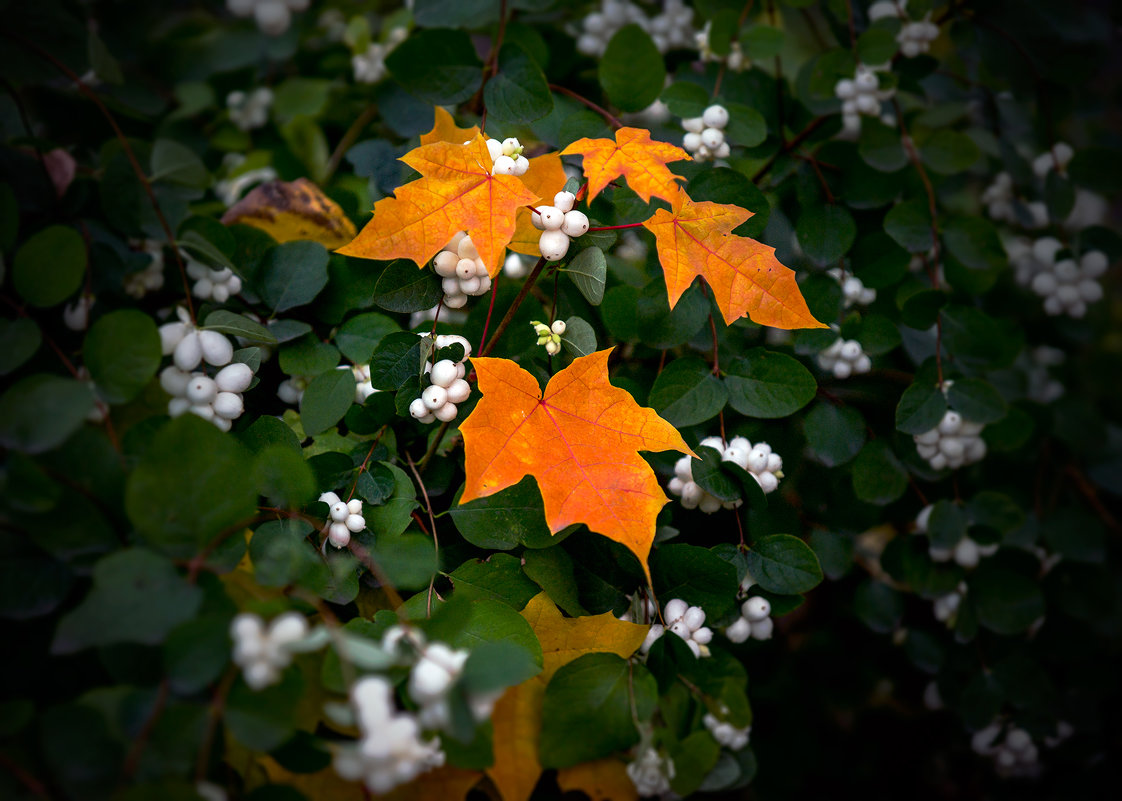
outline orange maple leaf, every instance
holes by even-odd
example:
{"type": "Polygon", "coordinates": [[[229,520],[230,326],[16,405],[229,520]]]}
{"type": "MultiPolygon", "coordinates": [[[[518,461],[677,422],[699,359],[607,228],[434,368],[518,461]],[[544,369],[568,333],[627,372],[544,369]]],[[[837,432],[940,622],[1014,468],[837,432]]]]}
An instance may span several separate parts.
{"type": "Polygon", "coordinates": [[[677,182],[685,179],[671,173],[665,164],[672,161],[693,160],[684,150],[668,143],[653,141],[648,130],[624,127],[616,131],[616,140],[583,138],[570,144],[560,155],[582,154],[584,174],[588,181],[588,201],[592,200],[613,179],[623,175],[627,185],[648,203],[652,195],[671,202],[679,188],[677,182]]]}
{"type": "Polygon", "coordinates": [[[607,372],[608,349],[581,357],[551,378],[543,395],[535,378],[509,359],[472,358],[483,397],[468,418],[459,426],[465,442],[466,481],[460,504],[493,494],[532,474],[543,497],[546,521],[553,534],[574,523],[586,523],[590,529],[623,544],[637,556],[648,576],[647,559],[655,531],[655,517],[668,500],[650,466],[638,454],[638,450],[691,452],[678,431],[649,408],[640,407],[626,391],[610,385],[607,372]]]}
{"type": "MultiPolygon", "coordinates": [[[[558,153],[548,153],[529,160],[529,168],[522,178],[525,187],[540,196],[542,204],[552,204],[554,196],[564,188],[567,178],[558,153]]],[[[516,215],[516,230],[508,247],[515,252],[537,257],[541,255],[539,243],[542,231],[532,225],[530,208],[520,208],[516,215]]]]}
{"type": "Polygon", "coordinates": [[[727,325],[747,314],[756,323],[783,329],[828,327],[812,316],[796,281],[794,272],[780,263],[774,256],[775,249],[752,239],[731,234],[732,230],[750,218],[752,212],[734,205],[693,201],[680,187],[672,201],[672,211],[659,210],[642,225],[655,235],[658,255],[664,271],[669,303],[671,309],[697,276],[703,277],[711,288],[727,325]]]}
{"type": "Polygon", "coordinates": [[[434,111],[434,126],[432,130],[419,136],[422,145],[438,142],[445,142],[460,144],[473,139],[480,133],[478,126],[473,126],[469,128],[461,128],[457,126],[452,115],[440,106],[435,106],[434,111]]]}
{"type": "MultiPolygon", "coordinates": [[[[626,659],[635,652],[646,637],[649,627],[617,620],[610,612],[599,615],[566,619],[544,593],[532,598],[521,613],[531,625],[542,646],[543,669],[540,674],[506,691],[492,713],[494,762],[486,771],[505,801],[528,801],[542,771],[538,756],[542,703],[548,682],[560,667],[587,653],[610,652],[626,659]]],[[[610,772],[591,768],[581,771],[575,766],[565,789],[580,788],[589,792],[606,779],[610,772]]],[[[626,801],[628,795],[621,795],[618,801],[626,801]]]]}
{"type": "Polygon", "coordinates": [[[438,142],[422,145],[407,154],[401,159],[423,176],[397,189],[394,196],[375,202],[372,219],[352,242],[337,251],[345,255],[382,260],[401,258],[414,260],[422,270],[457,231],[467,231],[493,278],[501,267],[501,257],[515,230],[515,213],[518,208],[535,203],[539,199],[515,176],[490,174],[492,162],[483,137],[477,135],[468,145],[438,142]]]}

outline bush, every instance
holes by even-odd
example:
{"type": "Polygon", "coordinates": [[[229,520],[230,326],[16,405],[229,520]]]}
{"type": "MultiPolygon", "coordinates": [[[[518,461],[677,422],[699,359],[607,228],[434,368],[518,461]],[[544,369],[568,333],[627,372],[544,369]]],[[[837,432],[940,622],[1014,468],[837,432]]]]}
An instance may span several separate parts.
{"type": "Polygon", "coordinates": [[[1117,20],[1083,4],[805,1],[645,5],[416,0],[408,5],[256,0],[160,5],[44,1],[6,6],[0,244],[4,259],[0,413],[4,535],[2,613],[13,641],[2,704],[0,789],[10,798],[460,798],[813,797],[836,792],[960,798],[1080,795],[1107,780],[1118,700],[1120,421],[1117,264],[1122,242],[1110,226],[1121,157],[1102,110],[1119,87],[1105,69],[1117,20]]]}

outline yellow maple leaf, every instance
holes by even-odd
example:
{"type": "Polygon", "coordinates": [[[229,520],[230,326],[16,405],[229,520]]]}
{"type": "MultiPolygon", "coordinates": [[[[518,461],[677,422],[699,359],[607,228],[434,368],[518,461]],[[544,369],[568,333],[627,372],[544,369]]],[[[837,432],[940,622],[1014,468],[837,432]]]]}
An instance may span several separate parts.
{"type": "Polygon", "coordinates": [[[237,203],[228,209],[220,220],[227,225],[239,223],[262,229],[280,243],[297,240],[313,240],[331,249],[342,246],[354,238],[357,229],[341,208],[315,185],[303,177],[291,182],[272,181],[258,186],[237,203]]]}
{"type": "Polygon", "coordinates": [[[557,776],[558,785],[563,792],[578,790],[584,792],[594,801],[638,801],[638,791],[626,771],[625,763],[616,758],[610,757],[594,761],[583,763],[559,770],[557,776]]]}
{"type": "MultiPolygon", "coordinates": [[[[543,669],[540,674],[508,690],[496,705],[492,717],[494,732],[494,764],[486,771],[505,801],[527,801],[543,770],[538,758],[542,702],[548,682],[560,667],[587,653],[608,652],[626,658],[634,653],[646,637],[648,626],[620,621],[609,612],[600,615],[565,618],[549,598],[543,593],[532,598],[521,613],[534,630],[543,648],[543,669]]],[[[575,774],[576,780],[607,781],[592,769],[587,775],[575,774]]]]}
{"type": "Polygon", "coordinates": [[[442,142],[420,145],[401,159],[423,176],[395,190],[395,196],[376,201],[372,218],[353,241],[337,250],[345,255],[382,260],[401,258],[410,259],[423,269],[458,231],[467,231],[493,278],[501,268],[501,258],[515,231],[515,213],[518,208],[535,203],[539,197],[528,190],[519,178],[511,175],[491,175],[492,160],[482,136],[478,135],[467,145],[442,142]]]}

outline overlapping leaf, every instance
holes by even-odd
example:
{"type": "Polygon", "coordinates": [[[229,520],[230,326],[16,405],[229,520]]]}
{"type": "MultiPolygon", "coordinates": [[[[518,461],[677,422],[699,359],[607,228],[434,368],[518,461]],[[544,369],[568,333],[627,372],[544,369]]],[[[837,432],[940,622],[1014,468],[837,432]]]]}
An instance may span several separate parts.
{"type": "Polygon", "coordinates": [[[280,243],[298,240],[310,240],[318,242],[328,248],[340,247],[355,237],[355,227],[343,210],[314,184],[303,177],[292,182],[273,181],[258,186],[227,211],[221,219],[224,224],[242,223],[262,229],[280,243]]]}
{"type": "Polygon", "coordinates": [[[461,128],[457,126],[451,114],[440,106],[435,106],[434,111],[434,127],[428,132],[420,135],[420,141],[422,145],[438,142],[445,142],[460,144],[474,139],[480,132],[478,126],[473,126],[469,128],[461,128]]]}
{"type": "Polygon", "coordinates": [[[590,201],[614,179],[623,176],[628,186],[647,203],[653,195],[672,203],[679,189],[678,181],[685,180],[671,173],[666,164],[673,161],[690,160],[690,156],[679,147],[666,143],[653,141],[648,130],[624,127],[617,130],[615,140],[582,138],[569,145],[560,155],[582,155],[584,174],[588,181],[588,197],[590,201]]]}
{"type": "Polygon", "coordinates": [[[493,277],[500,269],[502,255],[515,230],[515,213],[518,208],[539,200],[518,177],[490,174],[492,162],[483,137],[477,135],[468,145],[437,142],[419,146],[401,159],[423,176],[397,189],[394,197],[381,199],[374,205],[374,217],[351,243],[338,250],[345,255],[382,260],[406,257],[423,268],[457,231],[467,231],[493,277]]]}
{"type": "Polygon", "coordinates": [[[642,225],[655,235],[659,259],[664,271],[669,303],[672,309],[696,276],[704,277],[711,289],[727,325],[747,314],[756,323],[783,329],[827,327],[812,316],[797,284],[794,272],[776,260],[773,248],[749,238],[731,234],[733,230],[752,216],[751,212],[734,205],[694,201],[679,188],[672,202],[672,211],[659,210],[642,225]]]}
{"type": "MultiPolygon", "coordinates": [[[[531,600],[522,612],[537,636],[543,651],[543,670],[539,675],[507,690],[496,706],[492,715],[495,764],[486,771],[505,801],[528,801],[541,773],[538,750],[542,716],[542,703],[548,682],[560,667],[587,653],[606,652],[627,658],[640,646],[648,630],[647,626],[619,621],[610,613],[566,619],[543,592],[531,600]]],[[[590,789],[593,782],[604,778],[598,770],[577,772],[568,781],[568,789],[590,789]]]]}
{"type": "Polygon", "coordinates": [[[526,474],[535,477],[542,495],[547,523],[553,534],[574,523],[585,523],[592,530],[623,544],[635,554],[645,569],[654,534],[656,515],[668,500],[650,466],[638,455],[638,450],[691,452],[679,433],[653,410],[639,406],[626,391],[612,386],[607,378],[608,349],[575,359],[571,365],[552,377],[543,395],[535,378],[509,359],[473,358],[483,398],[460,427],[465,443],[466,481],[461,503],[492,494],[519,482],[526,474]]]}

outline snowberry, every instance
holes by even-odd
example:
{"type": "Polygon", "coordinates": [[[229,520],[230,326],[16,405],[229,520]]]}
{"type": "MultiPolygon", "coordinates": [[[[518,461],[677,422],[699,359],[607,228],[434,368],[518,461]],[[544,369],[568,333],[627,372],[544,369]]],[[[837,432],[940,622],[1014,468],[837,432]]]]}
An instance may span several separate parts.
{"type": "Polygon", "coordinates": [[[1044,178],[1053,168],[1063,173],[1073,157],[1074,152],[1071,146],[1063,142],[1058,142],[1049,150],[1044,152],[1034,159],[1032,165],[1034,173],[1039,177],[1044,178]]]}
{"type": "Polygon", "coordinates": [[[770,603],[764,598],[760,596],[755,596],[745,601],[741,608],[742,615],[751,622],[757,622],[769,616],[771,611],[770,603]]]}
{"type": "Polygon", "coordinates": [[[682,120],[682,126],[687,132],[700,135],[703,130],[707,127],[721,127],[714,124],[710,125],[705,123],[703,117],[697,117],[695,118],[686,118],[682,120]]]}
{"type": "Polygon", "coordinates": [[[248,389],[253,378],[253,372],[248,365],[239,362],[230,364],[220,370],[214,378],[218,391],[232,393],[241,393],[248,389]]]}
{"type": "Polygon", "coordinates": [[[436,419],[422,399],[418,397],[411,402],[409,408],[410,415],[416,419],[424,423],[429,423],[436,419]]]}
{"type": "Polygon", "coordinates": [[[832,372],[837,379],[844,379],[856,374],[868,373],[871,368],[871,359],[864,353],[860,343],[855,340],[846,340],[839,338],[827,348],[819,353],[817,357],[818,362],[822,369],[832,372]]]}
{"type": "Polygon", "coordinates": [[[701,141],[703,145],[711,150],[715,149],[724,142],[724,132],[716,128],[710,127],[703,130],[700,136],[701,141]]]}
{"type": "Polygon", "coordinates": [[[707,128],[722,129],[726,127],[729,121],[729,114],[726,108],[718,104],[714,104],[705,109],[702,115],[702,121],[707,128]]]}
{"type": "Polygon", "coordinates": [[[695,153],[703,147],[700,133],[688,132],[683,137],[683,148],[692,153],[695,153]]]}
{"type": "Polygon", "coordinates": [[[650,747],[646,747],[637,756],[634,761],[627,764],[626,773],[634,785],[639,796],[660,796],[670,792],[670,780],[675,776],[675,769],[672,760],[668,757],[664,757],[657,751],[650,747]]]}
{"type": "Polygon", "coordinates": [[[234,641],[233,660],[242,669],[246,683],[254,690],[260,690],[279,681],[281,671],[291,663],[292,655],[291,646],[307,636],[307,622],[303,616],[295,612],[286,612],[274,619],[267,629],[261,618],[251,613],[243,613],[236,616],[231,623],[230,634],[234,641]]]}
{"type": "Polygon", "coordinates": [[[569,247],[570,239],[563,231],[555,229],[548,229],[543,231],[539,241],[539,248],[544,258],[548,261],[558,261],[566,255],[569,247]]]}
{"type": "Polygon", "coordinates": [[[585,234],[589,228],[589,221],[587,217],[583,212],[576,210],[571,210],[564,213],[563,221],[560,230],[571,238],[576,238],[585,234]]]}
{"type": "Polygon", "coordinates": [[[244,404],[241,395],[233,392],[218,392],[212,402],[213,408],[216,415],[221,418],[228,420],[233,420],[240,416],[244,410],[244,404]]]}
{"type": "Polygon", "coordinates": [[[562,320],[555,320],[550,327],[551,332],[559,337],[564,334],[567,328],[566,323],[562,320]]]}
{"type": "Polygon", "coordinates": [[[729,723],[722,721],[711,713],[706,713],[703,719],[703,723],[719,745],[727,747],[734,751],[744,748],[749,741],[750,727],[738,728],[729,723]]]}
{"type": "Polygon", "coordinates": [[[563,213],[571,212],[576,202],[576,198],[573,193],[566,191],[562,191],[555,194],[552,205],[563,213]]]}
{"type": "Polygon", "coordinates": [[[331,505],[329,512],[330,519],[334,522],[344,522],[350,513],[345,502],[340,500],[331,505]]]}
{"type": "Polygon", "coordinates": [[[565,213],[553,206],[538,206],[532,214],[532,219],[536,218],[540,225],[542,230],[549,231],[561,229],[565,218],[565,213]]]}
{"type": "Polygon", "coordinates": [[[448,400],[446,387],[433,384],[424,390],[421,397],[424,404],[427,409],[434,411],[443,406],[448,400]]]}
{"type": "Polygon", "coordinates": [[[456,362],[446,359],[437,362],[432,368],[429,375],[430,379],[434,385],[446,388],[457,378],[456,362]]]}
{"type": "Polygon", "coordinates": [[[515,160],[508,156],[502,155],[495,160],[492,170],[492,174],[497,175],[514,175],[515,171],[515,160]]]}

